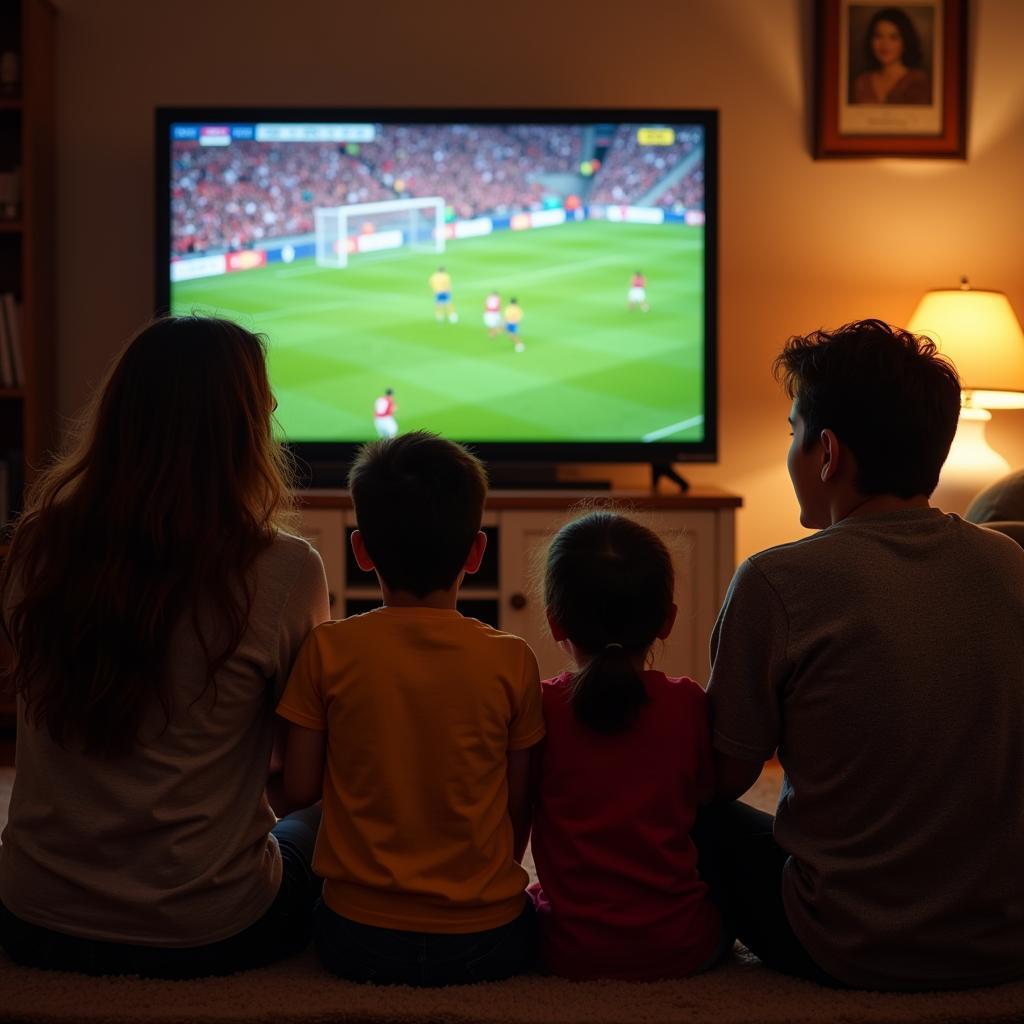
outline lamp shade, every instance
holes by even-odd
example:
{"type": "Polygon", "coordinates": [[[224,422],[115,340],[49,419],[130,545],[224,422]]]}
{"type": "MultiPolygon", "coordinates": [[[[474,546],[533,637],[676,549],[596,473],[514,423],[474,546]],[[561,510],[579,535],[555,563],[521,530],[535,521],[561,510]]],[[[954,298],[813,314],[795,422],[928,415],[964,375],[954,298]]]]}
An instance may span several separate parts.
{"type": "Polygon", "coordinates": [[[989,409],[1024,408],[1024,331],[1006,295],[1002,292],[970,289],[965,283],[959,288],[933,290],[924,294],[906,327],[913,333],[928,335],[935,340],[941,352],[953,361],[960,375],[966,404],[989,409]]]}

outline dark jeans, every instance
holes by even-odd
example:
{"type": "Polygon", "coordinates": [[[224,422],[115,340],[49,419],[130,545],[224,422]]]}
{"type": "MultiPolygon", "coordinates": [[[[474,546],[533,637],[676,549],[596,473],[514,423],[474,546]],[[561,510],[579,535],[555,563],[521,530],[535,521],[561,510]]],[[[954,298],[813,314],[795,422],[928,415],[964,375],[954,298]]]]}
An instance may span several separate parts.
{"type": "Polygon", "coordinates": [[[738,939],[768,967],[785,974],[807,979],[831,987],[846,987],[819,967],[804,948],[790,926],[782,901],[782,873],[788,856],[773,839],[773,816],[739,802],[725,802],[706,806],[700,810],[692,835],[698,848],[700,874],[709,887],[712,898],[721,909],[729,930],[734,931],[738,939]]]}
{"type": "Polygon", "coordinates": [[[310,938],[313,908],[323,884],[312,872],[311,861],[321,814],[319,806],[299,811],[280,820],[273,830],[282,854],[282,879],[277,898],[265,914],[241,933],[208,945],[189,948],[162,948],[114,943],[71,936],[26,922],[15,916],[0,903],[0,944],[15,963],[46,969],[75,971],[93,975],[132,975],[176,979],[221,975],[265,965],[303,948],[310,938]]]}
{"type": "Polygon", "coordinates": [[[419,986],[440,986],[501,980],[529,970],[535,965],[538,944],[536,914],[528,898],[520,916],[504,926],[480,932],[460,934],[427,933],[387,929],[358,923],[337,915],[322,902],[316,907],[314,929],[315,944],[323,964],[332,974],[354,981],[419,986]]]}

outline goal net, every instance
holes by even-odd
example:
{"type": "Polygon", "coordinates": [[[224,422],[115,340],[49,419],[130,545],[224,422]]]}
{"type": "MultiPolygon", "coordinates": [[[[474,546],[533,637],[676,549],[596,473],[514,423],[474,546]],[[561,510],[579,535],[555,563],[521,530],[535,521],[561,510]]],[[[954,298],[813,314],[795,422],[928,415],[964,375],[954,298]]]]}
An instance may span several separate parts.
{"type": "Polygon", "coordinates": [[[329,207],[315,208],[315,260],[320,267],[345,268],[351,256],[363,253],[391,253],[409,249],[439,253],[445,250],[444,214],[445,204],[441,197],[424,197],[329,207]]]}

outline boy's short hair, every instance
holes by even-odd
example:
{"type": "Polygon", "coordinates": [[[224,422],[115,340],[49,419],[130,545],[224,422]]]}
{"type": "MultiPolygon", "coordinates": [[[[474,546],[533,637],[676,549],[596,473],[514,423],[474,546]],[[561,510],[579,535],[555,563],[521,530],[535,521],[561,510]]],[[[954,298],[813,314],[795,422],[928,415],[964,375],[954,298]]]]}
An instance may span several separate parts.
{"type": "Polygon", "coordinates": [[[805,425],[805,451],[810,449],[825,428],[830,430],[851,449],[857,464],[856,488],[864,495],[892,494],[904,498],[932,494],[958,425],[961,384],[954,365],[938,352],[933,341],[874,319],[852,322],[832,331],[819,330],[808,335],[791,337],[773,364],[773,372],[795,403],[805,425]]]}
{"type": "Polygon", "coordinates": [[[419,597],[451,587],[464,566],[475,537],[480,528],[487,489],[487,475],[483,464],[467,448],[428,432],[418,431],[367,443],[360,449],[347,477],[363,542],[381,577],[390,589],[408,591],[419,597]]]}

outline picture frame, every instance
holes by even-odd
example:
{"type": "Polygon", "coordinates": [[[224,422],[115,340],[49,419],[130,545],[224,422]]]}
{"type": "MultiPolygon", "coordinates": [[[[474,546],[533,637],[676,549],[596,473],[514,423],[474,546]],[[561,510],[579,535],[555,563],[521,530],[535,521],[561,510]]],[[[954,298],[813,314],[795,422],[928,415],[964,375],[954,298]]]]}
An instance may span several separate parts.
{"type": "Polygon", "coordinates": [[[873,0],[815,0],[815,78],[814,155],[816,159],[859,157],[917,157],[966,158],[966,100],[967,0],[897,0],[891,4],[873,0]]]}

